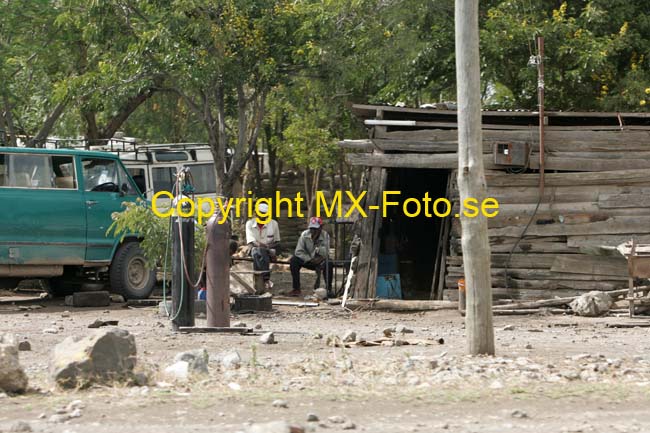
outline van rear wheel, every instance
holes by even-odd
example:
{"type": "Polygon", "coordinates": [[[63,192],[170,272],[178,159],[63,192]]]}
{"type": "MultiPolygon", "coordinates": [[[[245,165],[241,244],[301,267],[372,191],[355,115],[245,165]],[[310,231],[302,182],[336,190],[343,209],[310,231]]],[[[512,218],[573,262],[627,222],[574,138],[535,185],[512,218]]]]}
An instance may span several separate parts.
{"type": "Polygon", "coordinates": [[[148,298],[153,290],[156,280],[156,275],[155,270],[149,268],[146,259],[142,250],[137,242],[130,242],[120,246],[116,253],[110,268],[109,275],[110,284],[113,291],[121,294],[128,299],[144,299],[148,298]]]}

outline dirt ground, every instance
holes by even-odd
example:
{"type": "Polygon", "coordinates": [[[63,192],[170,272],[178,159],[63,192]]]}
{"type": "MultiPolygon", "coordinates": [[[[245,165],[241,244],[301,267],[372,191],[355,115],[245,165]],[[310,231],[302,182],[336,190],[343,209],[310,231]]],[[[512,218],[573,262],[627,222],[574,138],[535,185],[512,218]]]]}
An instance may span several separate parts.
{"type": "Polygon", "coordinates": [[[403,314],[367,311],[350,312],[337,307],[281,307],[269,313],[232,316],[232,321],[276,332],[276,345],[261,345],[258,336],[211,334],[175,334],[166,318],[158,315],[158,308],[125,308],[122,303],[99,309],[74,309],[64,306],[61,298],[37,303],[0,304],[0,332],[12,332],[31,343],[32,351],[21,352],[21,362],[29,377],[31,390],[25,395],[0,397],[0,431],[17,430],[17,421],[26,421],[35,432],[245,432],[261,423],[282,420],[310,431],[425,432],[650,432],[650,328],[617,329],[606,326],[626,319],[561,316],[495,317],[497,357],[465,357],[464,319],[454,310],[403,314]],[[66,391],[55,388],[47,373],[53,347],[67,336],[89,333],[88,325],[96,319],[114,320],[135,336],[138,349],[138,369],[151,377],[147,386],[96,386],[85,390],[66,391]],[[178,352],[205,347],[210,355],[209,376],[199,376],[186,383],[175,383],[163,374],[178,352]],[[413,332],[395,338],[414,342],[426,340],[432,345],[414,345],[363,347],[330,347],[327,337],[351,330],[368,340],[382,337],[384,328],[402,325],[413,332]],[[52,416],[77,399],[82,415],[58,423],[52,416]],[[237,350],[243,360],[239,369],[227,369],[220,363],[224,354],[237,350]],[[57,328],[58,334],[42,333],[45,328],[57,328]],[[319,421],[307,422],[308,414],[315,414],[319,421]],[[45,308],[27,309],[40,304],[45,308]]]}

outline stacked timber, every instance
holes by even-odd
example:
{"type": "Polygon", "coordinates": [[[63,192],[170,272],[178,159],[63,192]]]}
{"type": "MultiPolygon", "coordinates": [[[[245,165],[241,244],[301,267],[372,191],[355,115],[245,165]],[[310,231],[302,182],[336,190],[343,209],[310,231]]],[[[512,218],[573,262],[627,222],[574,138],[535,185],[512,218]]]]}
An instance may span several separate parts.
{"type": "MultiPolygon", "coordinates": [[[[538,114],[533,112],[487,112],[483,112],[483,145],[488,197],[495,198],[499,204],[499,214],[488,221],[494,295],[518,299],[541,299],[570,296],[591,290],[609,291],[628,287],[627,262],[613,248],[633,238],[642,243],[650,243],[650,113],[582,113],[548,112],[544,128],[544,193],[540,196],[540,156],[538,114]],[[498,143],[518,143],[527,145],[530,151],[526,167],[511,167],[497,164],[493,152],[498,143]]],[[[354,150],[346,157],[350,164],[364,166],[372,170],[389,170],[393,168],[432,168],[449,170],[454,180],[457,167],[457,127],[455,111],[414,109],[374,106],[354,106],[353,111],[369,126],[369,139],[340,142],[341,147],[354,150]]],[[[457,281],[464,276],[460,235],[460,219],[450,218],[450,234],[443,239],[444,246],[432,266],[434,277],[433,298],[457,300],[457,281]]],[[[371,237],[362,238],[360,256],[367,255],[369,277],[360,293],[370,297],[373,293],[372,260],[377,249],[371,237]]],[[[448,197],[455,205],[453,215],[459,208],[457,189],[452,182],[448,197]]],[[[366,233],[378,233],[376,227],[366,233]]]]}

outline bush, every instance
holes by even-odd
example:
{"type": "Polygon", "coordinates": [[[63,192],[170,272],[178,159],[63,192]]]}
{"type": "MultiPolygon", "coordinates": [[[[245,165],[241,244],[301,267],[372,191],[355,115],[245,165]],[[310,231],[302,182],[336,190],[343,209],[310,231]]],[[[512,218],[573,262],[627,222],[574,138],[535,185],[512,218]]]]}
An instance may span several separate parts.
{"type": "MultiPolygon", "coordinates": [[[[167,269],[171,269],[171,250],[172,246],[171,233],[171,218],[161,218],[156,215],[145,201],[139,199],[135,202],[126,202],[121,205],[126,209],[120,212],[113,212],[112,217],[113,221],[107,232],[107,236],[121,236],[121,241],[125,236],[135,234],[141,238],[141,247],[151,267],[162,266],[165,254],[167,250],[167,269]]],[[[194,252],[196,272],[200,271],[204,251],[206,243],[206,233],[205,226],[195,224],[195,245],[194,252]]]]}

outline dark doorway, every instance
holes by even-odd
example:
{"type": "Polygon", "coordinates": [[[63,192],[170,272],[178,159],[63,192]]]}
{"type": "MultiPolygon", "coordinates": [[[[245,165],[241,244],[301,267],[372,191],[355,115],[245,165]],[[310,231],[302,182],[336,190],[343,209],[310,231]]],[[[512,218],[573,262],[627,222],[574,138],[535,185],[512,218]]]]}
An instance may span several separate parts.
{"type": "MultiPolygon", "coordinates": [[[[433,215],[433,202],[439,198],[446,198],[449,170],[423,169],[405,169],[388,169],[386,191],[401,191],[400,196],[390,196],[389,201],[399,201],[401,205],[388,207],[387,216],[383,219],[381,229],[380,255],[378,263],[378,275],[399,273],[403,299],[429,299],[437,256],[439,239],[444,220],[433,215]],[[418,217],[406,217],[401,204],[409,198],[416,198],[422,206],[418,217]],[[432,217],[425,216],[423,199],[426,192],[431,199],[428,205],[432,217]]],[[[416,205],[412,202],[408,208],[411,213],[415,211],[416,205]]],[[[445,206],[440,203],[438,212],[444,212],[445,206]]]]}

